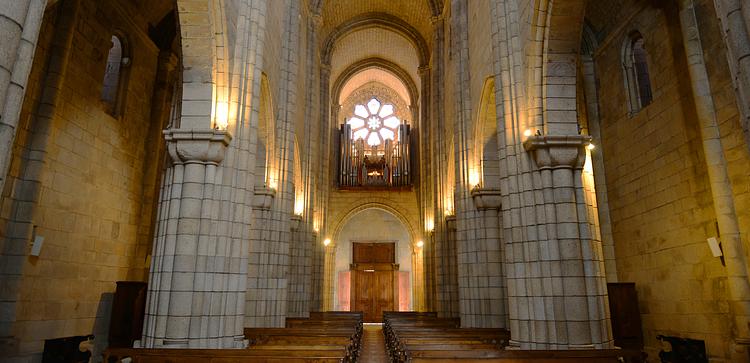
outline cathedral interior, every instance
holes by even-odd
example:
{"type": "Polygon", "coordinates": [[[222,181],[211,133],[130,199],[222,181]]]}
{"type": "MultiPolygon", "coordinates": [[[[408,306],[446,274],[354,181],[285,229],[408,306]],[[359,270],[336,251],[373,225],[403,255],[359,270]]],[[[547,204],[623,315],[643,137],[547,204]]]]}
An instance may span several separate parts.
{"type": "Polygon", "coordinates": [[[556,362],[750,362],[750,3],[746,0],[0,0],[0,360],[4,362],[164,362],[218,362],[303,361],[429,361],[556,362]],[[347,331],[342,355],[325,329],[347,331]],[[437,331],[431,337],[411,337],[418,330],[437,331]]]}

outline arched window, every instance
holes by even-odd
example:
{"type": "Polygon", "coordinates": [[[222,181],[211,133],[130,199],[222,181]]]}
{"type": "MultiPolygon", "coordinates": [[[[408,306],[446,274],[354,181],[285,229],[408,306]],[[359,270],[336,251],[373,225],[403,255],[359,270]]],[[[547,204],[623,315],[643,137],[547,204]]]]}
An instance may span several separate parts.
{"type": "Polygon", "coordinates": [[[364,139],[369,147],[376,147],[381,145],[387,140],[398,141],[398,128],[401,122],[395,115],[395,110],[393,105],[389,104],[383,104],[375,98],[371,98],[366,105],[359,104],[355,105],[352,117],[346,122],[351,126],[352,134],[352,140],[364,139]]]}
{"type": "Polygon", "coordinates": [[[652,93],[650,77],[647,60],[648,56],[645,46],[644,38],[639,33],[635,32],[629,36],[624,45],[623,52],[623,64],[625,75],[626,88],[629,98],[629,102],[631,115],[635,114],[652,102],[652,93]]]}
{"type": "Polygon", "coordinates": [[[107,107],[107,112],[116,116],[120,114],[123,101],[123,95],[121,95],[123,87],[123,78],[124,68],[128,66],[129,62],[123,42],[116,34],[111,37],[112,46],[109,51],[102,84],[101,98],[107,107]]]}
{"type": "Polygon", "coordinates": [[[393,104],[382,102],[376,98],[367,96],[365,104],[354,103],[351,111],[351,115],[341,129],[340,148],[340,186],[345,187],[402,187],[410,185],[410,178],[409,125],[399,118],[401,110],[397,110],[393,104]]]}

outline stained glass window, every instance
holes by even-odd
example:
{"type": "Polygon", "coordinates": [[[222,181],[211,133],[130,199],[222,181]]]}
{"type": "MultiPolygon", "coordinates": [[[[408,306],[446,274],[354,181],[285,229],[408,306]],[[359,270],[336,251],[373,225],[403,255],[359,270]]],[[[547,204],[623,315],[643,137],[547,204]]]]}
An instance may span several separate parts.
{"type": "Polygon", "coordinates": [[[351,127],[353,140],[363,139],[371,147],[379,146],[387,140],[397,141],[398,135],[398,127],[402,122],[394,115],[395,111],[394,106],[390,104],[383,104],[375,98],[371,98],[366,105],[356,104],[353,111],[353,116],[349,118],[347,122],[351,127]]]}

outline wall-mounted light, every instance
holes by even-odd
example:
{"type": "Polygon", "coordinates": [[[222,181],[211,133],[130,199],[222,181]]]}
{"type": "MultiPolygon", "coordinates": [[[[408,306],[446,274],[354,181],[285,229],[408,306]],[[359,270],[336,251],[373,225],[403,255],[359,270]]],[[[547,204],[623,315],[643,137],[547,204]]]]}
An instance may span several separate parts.
{"type": "Polygon", "coordinates": [[[434,221],[432,218],[428,218],[425,222],[425,228],[427,232],[431,232],[434,231],[434,221]]]}
{"type": "Polygon", "coordinates": [[[472,188],[479,187],[481,182],[481,179],[478,171],[476,170],[471,170],[469,173],[469,179],[470,187],[472,188]]]}
{"type": "Polygon", "coordinates": [[[228,126],[228,102],[216,102],[215,116],[214,121],[215,127],[221,130],[226,130],[228,126]]]}
{"type": "Polygon", "coordinates": [[[533,134],[533,130],[531,129],[526,129],[523,134],[525,138],[531,137],[533,134]]]}
{"type": "Polygon", "coordinates": [[[417,242],[416,245],[418,248],[422,248],[424,246],[424,242],[421,240],[417,242]]]}
{"type": "Polygon", "coordinates": [[[278,182],[274,179],[269,179],[268,184],[269,189],[271,189],[276,190],[278,186],[277,183],[278,182]]]}
{"type": "Polygon", "coordinates": [[[591,143],[590,143],[586,145],[586,148],[589,150],[594,150],[596,148],[595,144],[591,143]]]}
{"type": "Polygon", "coordinates": [[[323,242],[324,246],[329,246],[331,242],[330,238],[326,238],[323,242]]]}
{"type": "Polygon", "coordinates": [[[297,216],[302,216],[304,211],[304,197],[303,195],[299,195],[295,197],[294,210],[294,214],[299,215],[297,216]]]}

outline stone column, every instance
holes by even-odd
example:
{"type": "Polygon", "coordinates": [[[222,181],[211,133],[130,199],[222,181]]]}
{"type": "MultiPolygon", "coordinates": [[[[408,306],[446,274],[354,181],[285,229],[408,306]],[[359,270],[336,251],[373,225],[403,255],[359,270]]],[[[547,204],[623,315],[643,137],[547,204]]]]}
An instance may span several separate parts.
{"type": "Polygon", "coordinates": [[[304,229],[302,217],[298,215],[291,216],[290,234],[291,235],[289,252],[290,256],[290,261],[288,273],[288,295],[287,316],[294,317],[302,317],[307,315],[308,311],[304,307],[308,298],[304,297],[305,277],[305,267],[307,264],[305,253],[307,242],[304,235],[304,229]]]}
{"type": "Polygon", "coordinates": [[[217,201],[213,199],[217,166],[222,162],[231,137],[227,132],[213,129],[203,130],[170,129],[164,132],[172,164],[165,174],[158,230],[154,245],[142,346],[150,348],[156,347],[173,348],[235,348],[243,345],[234,338],[242,336],[242,331],[226,332],[223,328],[228,313],[232,319],[242,318],[236,316],[231,305],[225,302],[232,300],[237,291],[230,291],[224,282],[229,278],[244,278],[239,266],[234,270],[225,270],[225,261],[232,256],[222,255],[217,249],[217,241],[211,230],[216,226],[212,222],[217,201]]]}
{"type": "Polygon", "coordinates": [[[705,62],[695,10],[694,0],[680,0],[680,21],[687,59],[688,67],[696,110],[696,117],[699,123],[713,203],[721,240],[726,264],[729,310],[733,320],[732,332],[735,339],[733,343],[734,351],[733,362],[749,362],[748,350],[750,346],[750,281],[748,281],[748,269],[747,252],[745,248],[746,241],[742,241],[731,182],[719,127],[707,69],[705,62]]]}
{"type": "Polygon", "coordinates": [[[323,310],[333,310],[335,305],[334,296],[335,278],[336,280],[335,269],[336,247],[335,243],[332,243],[325,247],[324,267],[323,310]]]}
{"type": "Polygon", "coordinates": [[[442,254],[443,258],[441,262],[442,267],[441,269],[443,277],[443,295],[444,315],[450,317],[459,317],[458,277],[456,255],[456,235],[457,229],[455,216],[448,216],[445,218],[446,232],[446,238],[442,254]]]}
{"type": "Polygon", "coordinates": [[[714,0],[717,15],[721,23],[725,38],[728,60],[737,94],[738,107],[742,115],[741,124],[744,130],[746,143],[750,148],[750,5],[745,0],[714,0]]]}
{"type": "Polygon", "coordinates": [[[45,8],[48,0],[5,0],[0,2],[0,42],[0,156],[0,190],[3,190],[10,161],[13,146],[28,78],[30,73],[45,8]]]}
{"type": "MultiPolygon", "coordinates": [[[[56,114],[73,49],[73,43],[81,7],[78,0],[69,0],[59,4],[45,72],[38,104],[35,108],[28,126],[31,131],[21,150],[20,176],[10,181],[10,215],[0,245],[2,252],[0,258],[0,301],[3,307],[0,317],[0,342],[12,341],[7,346],[14,346],[17,302],[23,274],[23,267],[27,262],[29,240],[33,239],[34,221],[42,217],[38,210],[38,202],[41,197],[42,185],[47,170],[45,166],[51,135],[52,124],[56,114]]],[[[11,156],[24,90],[13,82],[25,83],[30,70],[16,72],[16,67],[27,61],[31,67],[33,47],[22,39],[27,31],[33,34],[34,40],[38,35],[39,25],[20,28],[16,20],[26,17],[32,3],[20,1],[18,5],[6,0],[0,8],[10,12],[0,17],[3,23],[0,27],[0,52],[22,52],[23,48],[32,47],[28,60],[18,59],[21,54],[0,54],[4,74],[0,78],[7,77],[7,94],[0,97],[0,103],[13,101],[0,112],[0,138],[2,177],[0,184],[4,185],[11,156]],[[11,43],[5,43],[6,35],[11,39],[11,43]],[[20,80],[21,73],[26,73],[20,80]],[[13,41],[20,44],[13,45],[13,41]]]]}
{"type": "Polygon", "coordinates": [[[524,143],[524,147],[532,156],[539,171],[542,187],[543,204],[537,212],[545,214],[546,236],[524,244],[530,253],[526,254],[514,253],[505,259],[516,266],[519,262],[525,267],[525,272],[515,276],[514,294],[510,299],[523,299],[528,302],[518,302],[516,316],[511,317],[519,328],[512,338],[512,343],[526,349],[579,349],[610,348],[612,344],[612,335],[610,327],[606,283],[601,252],[601,243],[591,239],[585,208],[579,212],[582,196],[579,190],[581,172],[585,156],[584,146],[590,142],[590,136],[580,136],[551,135],[547,136],[531,136],[524,143]]]}
{"type": "Polygon", "coordinates": [[[475,285],[471,288],[477,293],[474,313],[478,316],[473,326],[477,327],[498,328],[507,328],[507,299],[505,291],[505,279],[503,271],[503,251],[500,233],[500,219],[501,195],[499,190],[493,189],[474,188],[471,192],[472,197],[479,214],[481,228],[477,232],[477,239],[466,242],[473,245],[472,249],[476,252],[478,259],[477,264],[470,267],[469,272],[471,276],[470,281],[475,285]]]}
{"type": "Polygon", "coordinates": [[[272,217],[277,191],[264,186],[256,186],[254,190],[253,203],[253,223],[251,229],[251,237],[248,264],[248,278],[245,311],[245,327],[280,327],[284,325],[283,318],[286,313],[286,306],[282,309],[276,304],[268,304],[277,298],[280,279],[287,271],[278,272],[279,255],[275,252],[279,249],[273,245],[278,241],[272,239],[272,231],[268,226],[273,223],[272,217]]]}

